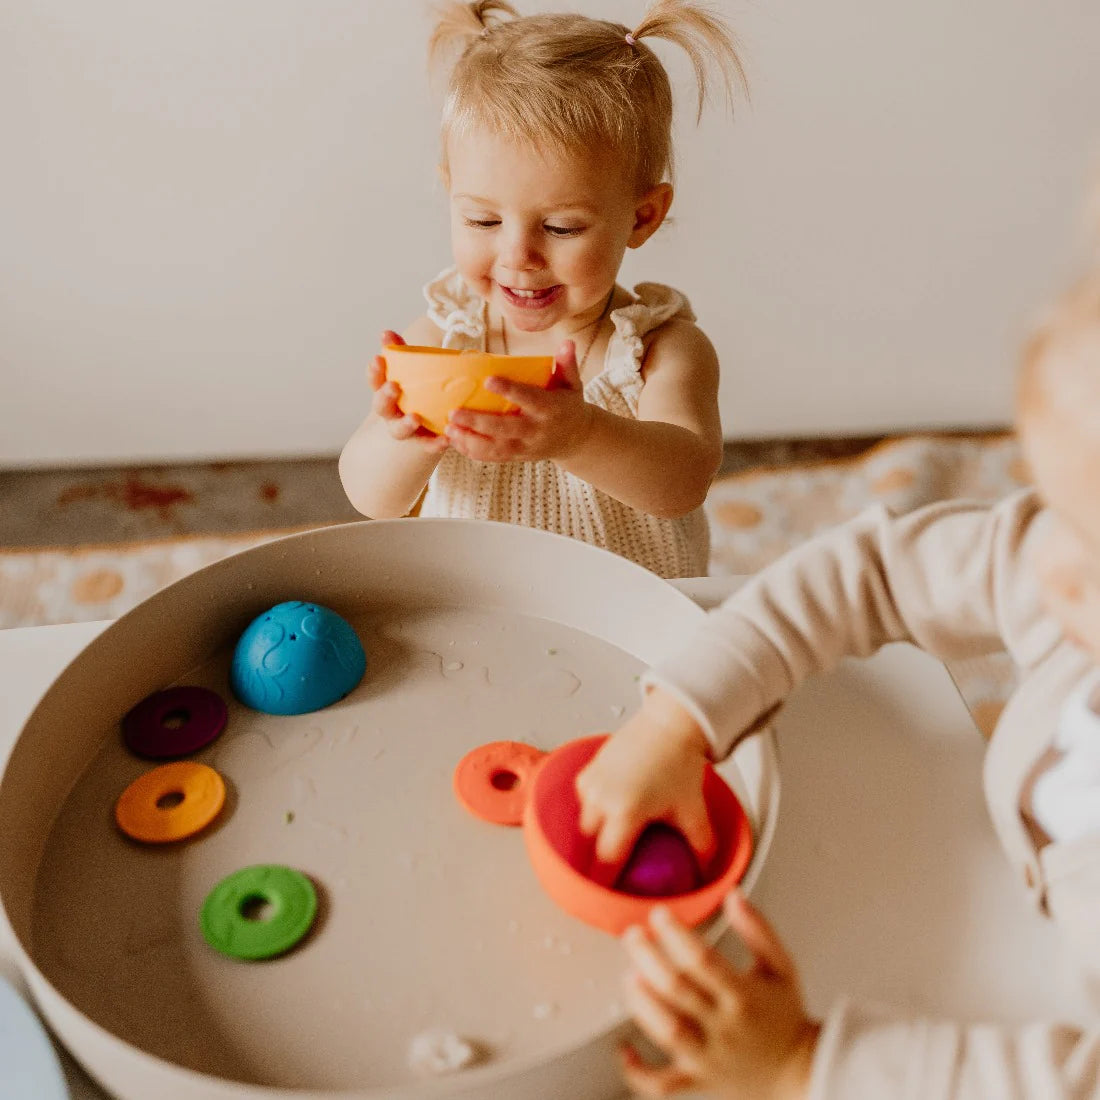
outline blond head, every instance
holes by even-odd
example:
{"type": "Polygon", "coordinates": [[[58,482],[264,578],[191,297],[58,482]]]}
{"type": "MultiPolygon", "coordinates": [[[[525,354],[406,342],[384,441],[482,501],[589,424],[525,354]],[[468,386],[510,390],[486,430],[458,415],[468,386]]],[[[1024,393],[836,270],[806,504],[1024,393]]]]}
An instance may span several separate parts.
{"type": "Polygon", "coordinates": [[[454,58],[442,120],[442,169],[447,172],[447,142],[482,127],[516,141],[567,154],[593,148],[618,150],[625,170],[639,192],[671,178],[673,166],[672,129],[673,99],[667,71],[643,39],[663,38],[684,49],[693,67],[697,86],[697,112],[701,115],[713,73],[721,77],[727,102],[732,103],[735,85],[748,90],[735,40],[724,22],[704,7],[689,0],[654,0],[636,28],[575,14],[550,14],[521,17],[507,0],[480,0],[463,4],[453,0],[440,6],[430,51],[434,65],[454,58]]]}
{"type": "Polygon", "coordinates": [[[1042,414],[1056,413],[1060,422],[1085,427],[1100,440],[1100,190],[1098,186],[1089,210],[1093,241],[1091,264],[1083,277],[1046,312],[1025,347],[1018,391],[1018,412],[1021,423],[1042,414]]]}

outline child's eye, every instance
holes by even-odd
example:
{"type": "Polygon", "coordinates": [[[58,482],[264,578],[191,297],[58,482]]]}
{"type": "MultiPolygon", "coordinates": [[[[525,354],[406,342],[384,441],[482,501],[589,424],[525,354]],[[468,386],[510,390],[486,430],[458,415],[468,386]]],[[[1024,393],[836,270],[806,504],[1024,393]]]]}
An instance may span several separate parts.
{"type": "Polygon", "coordinates": [[[550,225],[544,225],[544,229],[552,235],[559,237],[570,237],[579,235],[584,231],[584,227],[566,227],[550,225]]]}
{"type": "Polygon", "coordinates": [[[500,224],[499,220],[491,219],[474,219],[467,217],[463,219],[467,226],[470,227],[486,229],[494,227],[500,224]]]}

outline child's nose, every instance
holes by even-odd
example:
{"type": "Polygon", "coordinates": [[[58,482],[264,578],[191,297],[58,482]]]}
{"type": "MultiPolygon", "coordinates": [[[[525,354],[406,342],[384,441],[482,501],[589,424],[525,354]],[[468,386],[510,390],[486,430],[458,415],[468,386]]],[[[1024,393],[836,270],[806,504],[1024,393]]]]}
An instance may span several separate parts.
{"type": "Polygon", "coordinates": [[[543,259],[536,240],[530,234],[518,233],[512,235],[505,240],[500,257],[501,263],[510,270],[517,271],[535,270],[543,266],[543,259]]]}

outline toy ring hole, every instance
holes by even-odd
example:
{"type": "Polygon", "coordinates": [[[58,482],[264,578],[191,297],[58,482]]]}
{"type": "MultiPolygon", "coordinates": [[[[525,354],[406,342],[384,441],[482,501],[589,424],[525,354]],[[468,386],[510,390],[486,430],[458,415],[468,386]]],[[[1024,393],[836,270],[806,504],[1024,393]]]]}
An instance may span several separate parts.
{"type": "Polygon", "coordinates": [[[239,911],[242,918],[249,921],[260,922],[270,920],[274,914],[274,907],[270,899],[263,895],[257,894],[250,894],[240,901],[239,911]]]}
{"type": "Polygon", "coordinates": [[[161,810],[170,810],[175,808],[183,802],[185,797],[183,791],[179,790],[173,790],[164,793],[157,798],[156,803],[157,808],[161,810]]]}
{"type": "Polygon", "coordinates": [[[176,730],[180,729],[190,720],[191,716],[190,712],[184,708],[174,708],[165,714],[161,720],[161,724],[165,729],[176,730]]]}
{"type": "Polygon", "coordinates": [[[292,633],[289,636],[289,640],[292,641],[296,641],[296,634],[292,633]]]}
{"type": "Polygon", "coordinates": [[[520,781],[519,776],[513,771],[505,769],[498,769],[490,776],[490,783],[495,789],[506,792],[514,789],[520,781]]]}

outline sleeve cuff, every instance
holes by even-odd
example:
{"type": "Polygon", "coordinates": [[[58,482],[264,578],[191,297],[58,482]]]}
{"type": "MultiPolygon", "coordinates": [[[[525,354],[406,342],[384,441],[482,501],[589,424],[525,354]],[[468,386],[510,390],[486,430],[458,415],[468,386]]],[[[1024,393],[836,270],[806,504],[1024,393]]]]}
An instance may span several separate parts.
{"type": "Polygon", "coordinates": [[[900,1018],[881,1008],[857,1005],[846,999],[837,1000],[824,1019],[813,1062],[807,1100],[880,1100],[886,1096],[896,1100],[947,1100],[958,1095],[960,1036],[958,1025],[927,1020],[900,1018]]]}
{"type": "Polygon", "coordinates": [[[778,705],[792,687],[789,674],[782,664],[775,650],[747,620],[733,617],[729,605],[715,611],[687,646],[647,671],[642,678],[643,691],[657,686],[677,699],[699,724],[711,745],[713,760],[724,759],[744,735],[756,729],[778,709],[778,705]]]}

